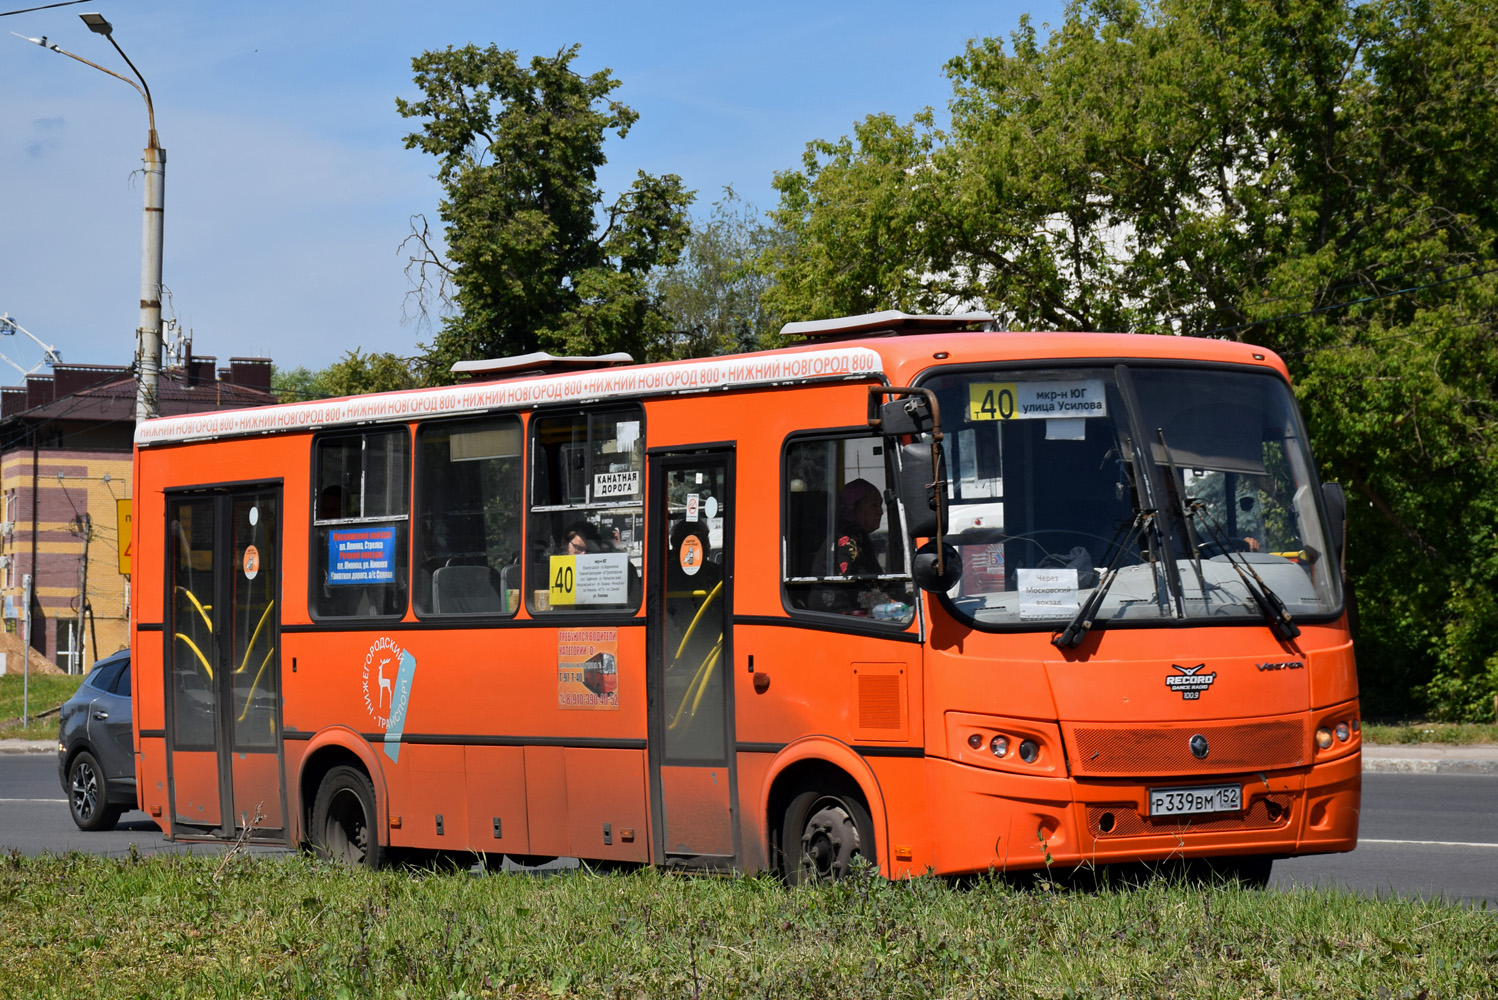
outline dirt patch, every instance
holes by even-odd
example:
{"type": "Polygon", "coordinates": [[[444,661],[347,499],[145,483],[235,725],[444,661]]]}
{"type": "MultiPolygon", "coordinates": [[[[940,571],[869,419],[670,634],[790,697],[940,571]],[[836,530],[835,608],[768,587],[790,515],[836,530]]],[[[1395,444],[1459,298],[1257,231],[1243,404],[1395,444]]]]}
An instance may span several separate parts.
{"type": "MultiPolygon", "coordinates": [[[[20,637],[10,633],[0,632],[0,651],[7,654],[7,672],[19,675],[22,671],[23,651],[24,644],[20,637]]],[[[56,664],[32,648],[26,660],[28,671],[33,674],[43,674],[60,675],[64,673],[56,664]]]]}

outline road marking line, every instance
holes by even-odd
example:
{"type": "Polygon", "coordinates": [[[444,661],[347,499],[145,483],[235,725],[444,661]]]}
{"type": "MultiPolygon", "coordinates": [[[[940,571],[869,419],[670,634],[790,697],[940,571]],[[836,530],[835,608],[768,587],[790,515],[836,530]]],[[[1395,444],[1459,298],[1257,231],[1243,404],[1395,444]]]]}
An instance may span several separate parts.
{"type": "Polygon", "coordinates": [[[0,798],[0,803],[38,803],[61,804],[67,804],[68,799],[44,798],[0,798]]]}
{"type": "Polygon", "coordinates": [[[1405,845],[1474,847],[1481,848],[1498,848],[1498,843],[1462,842],[1452,842],[1416,840],[1359,838],[1359,844],[1382,844],[1405,845]]]}

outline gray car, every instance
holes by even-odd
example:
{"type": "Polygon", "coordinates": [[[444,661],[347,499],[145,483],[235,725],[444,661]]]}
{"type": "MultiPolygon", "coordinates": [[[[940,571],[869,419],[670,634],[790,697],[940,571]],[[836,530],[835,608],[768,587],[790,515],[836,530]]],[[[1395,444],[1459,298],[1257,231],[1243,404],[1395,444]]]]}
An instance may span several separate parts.
{"type": "Polygon", "coordinates": [[[123,812],[137,806],[133,740],[129,650],[124,650],[98,661],[76,693],[60,708],[59,773],[74,823],[84,831],[113,829],[123,812]]]}

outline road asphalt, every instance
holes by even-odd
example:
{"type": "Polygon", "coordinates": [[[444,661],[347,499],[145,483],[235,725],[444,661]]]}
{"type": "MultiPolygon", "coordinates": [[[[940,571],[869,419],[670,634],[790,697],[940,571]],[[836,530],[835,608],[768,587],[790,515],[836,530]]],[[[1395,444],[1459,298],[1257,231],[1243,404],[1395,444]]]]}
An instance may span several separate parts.
{"type": "MultiPolygon", "coordinates": [[[[1377,745],[1365,744],[1362,748],[1363,771],[1368,772],[1498,774],[1498,745],[1453,745],[1443,744],[1377,745]]],[[[56,753],[57,744],[55,740],[0,739],[0,753],[56,753]]]]}

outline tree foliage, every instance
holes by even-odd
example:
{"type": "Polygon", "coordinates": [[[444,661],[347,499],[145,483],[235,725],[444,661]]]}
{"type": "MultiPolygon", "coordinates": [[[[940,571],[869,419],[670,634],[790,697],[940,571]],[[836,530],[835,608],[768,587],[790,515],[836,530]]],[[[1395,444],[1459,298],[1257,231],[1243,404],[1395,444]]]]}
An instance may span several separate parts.
{"type": "Polygon", "coordinates": [[[764,302],[772,278],[757,264],[772,247],[781,230],[766,223],[754,207],[744,202],[730,186],[713,206],[709,218],[693,226],[679,261],[657,273],[653,289],[666,320],[665,339],[652,353],[658,358],[688,358],[769,348],[777,342],[778,320],[764,302]]]}
{"type": "Polygon", "coordinates": [[[426,381],[451,381],[448,369],[454,361],[546,350],[570,355],[625,350],[641,355],[663,336],[661,314],[650,292],[649,271],[675,261],[689,230],[686,211],[692,197],[676,175],[638,175],[630,188],[606,205],[597,180],[608,132],[622,139],[639,116],[610,95],[620,84],[607,69],[584,76],[572,68],[578,46],[522,64],[514,51],[467,46],[423,53],[412,61],[420,100],[397,99],[398,113],[421,124],[404,142],[435,157],[444,194],[440,207],[446,250],[440,253],[421,226],[413,234],[421,249],[413,259],[424,294],[433,290],[425,278],[435,271],[443,291],[451,287],[451,309],[422,361],[426,381]]]}
{"type": "Polygon", "coordinates": [[[1348,566],[1362,611],[1358,639],[1366,708],[1389,713],[1424,708],[1451,717],[1489,716],[1498,682],[1498,468],[1494,460],[1498,371],[1498,162],[1485,148],[1498,123],[1498,19],[1473,0],[1094,0],[1070,5],[1063,24],[1044,38],[1026,21],[1009,40],[976,39],[946,67],[954,88],[947,128],[926,112],[906,124],[875,114],[840,141],[809,144],[801,169],[779,174],[777,219],[787,241],[766,258],[776,274],[773,307],[798,319],[891,307],[920,311],[985,306],[1012,328],[1194,334],[1259,342],[1280,352],[1290,365],[1325,476],[1349,484],[1351,537],[1348,566]]]}
{"type": "Polygon", "coordinates": [[[419,384],[411,360],[388,353],[366,354],[355,348],[326,369],[314,370],[301,366],[289,369],[275,369],[272,378],[272,389],[284,403],[413,388],[419,384]]]}

